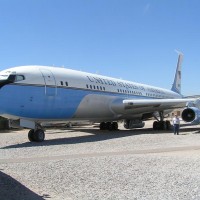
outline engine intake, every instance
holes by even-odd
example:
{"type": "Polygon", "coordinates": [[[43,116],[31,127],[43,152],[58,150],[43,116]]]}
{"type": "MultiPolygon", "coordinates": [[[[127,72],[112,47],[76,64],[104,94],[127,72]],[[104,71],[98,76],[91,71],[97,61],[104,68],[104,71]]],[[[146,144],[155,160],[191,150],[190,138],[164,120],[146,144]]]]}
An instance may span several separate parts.
{"type": "Polygon", "coordinates": [[[199,124],[200,122],[200,110],[198,108],[194,107],[189,107],[191,108],[187,108],[183,110],[182,114],[182,118],[185,122],[189,122],[193,124],[199,124]]]}

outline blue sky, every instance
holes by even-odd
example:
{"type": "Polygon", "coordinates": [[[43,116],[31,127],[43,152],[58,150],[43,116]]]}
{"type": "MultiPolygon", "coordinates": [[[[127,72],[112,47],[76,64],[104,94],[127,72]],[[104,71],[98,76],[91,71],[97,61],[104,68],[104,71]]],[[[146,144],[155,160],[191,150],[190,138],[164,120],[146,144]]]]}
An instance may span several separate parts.
{"type": "Polygon", "coordinates": [[[169,89],[171,88],[177,60],[177,53],[173,50],[177,49],[183,52],[184,55],[182,81],[182,93],[186,95],[200,94],[200,81],[199,77],[200,71],[200,16],[199,12],[200,8],[200,0],[0,0],[0,70],[15,66],[26,65],[39,65],[62,66],[70,68],[132,81],[140,82],[169,89]]]}

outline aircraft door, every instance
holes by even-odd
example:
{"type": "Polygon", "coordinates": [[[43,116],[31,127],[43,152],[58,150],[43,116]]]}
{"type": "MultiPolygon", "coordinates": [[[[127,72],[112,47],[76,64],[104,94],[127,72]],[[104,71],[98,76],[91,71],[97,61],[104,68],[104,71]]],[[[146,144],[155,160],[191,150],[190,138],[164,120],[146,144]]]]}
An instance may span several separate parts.
{"type": "Polygon", "coordinates": [[[44,79],[45,87],[45,94],[48,96],[55,96],[57,92],[56,82],[55,78],[53,74],[50,70],[42,69],[40,69],[41,72],[44,79]]]}

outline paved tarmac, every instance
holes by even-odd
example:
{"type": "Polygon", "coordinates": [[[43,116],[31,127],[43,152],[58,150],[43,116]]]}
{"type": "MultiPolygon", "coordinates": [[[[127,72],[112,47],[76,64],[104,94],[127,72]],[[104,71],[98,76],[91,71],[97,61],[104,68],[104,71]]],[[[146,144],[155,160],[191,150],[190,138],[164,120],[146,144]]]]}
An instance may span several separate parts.
{"type": "Polygon", "coordinates": [[[85,200],[92,199],[133,199],[137,200],[144,199],[186,199],[200,199],[200,126],[188,126],[182,125],[180,135],[176,136],[170,131],[153,131],[151,128],[152,121],[147,123],[144,129],[126,130],[121,126],[119,131],[101,131],[96,127],[91,126],[75,127],[68,129],[64,128],[50,129],[46,130],[46,139],[43,143],[28,142],[27,135],[28,129],[2,132],[0,134],[0,200],[21,199],[28,199],[32,200],[43,199],[69,199],[74,200],[81,199],[85,200]]]}

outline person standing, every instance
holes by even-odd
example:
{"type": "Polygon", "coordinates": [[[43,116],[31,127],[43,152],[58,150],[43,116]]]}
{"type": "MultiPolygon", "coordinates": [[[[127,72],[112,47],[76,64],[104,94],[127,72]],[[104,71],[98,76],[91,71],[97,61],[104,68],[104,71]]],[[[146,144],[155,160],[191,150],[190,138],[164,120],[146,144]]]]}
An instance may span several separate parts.
{"type": "Polygon", "coordinates": [[[176,114],[172,120],[172,121],[174,128],[174,135],[179,135],[180,124],[180,120],[178,116],[176,114]]]}

